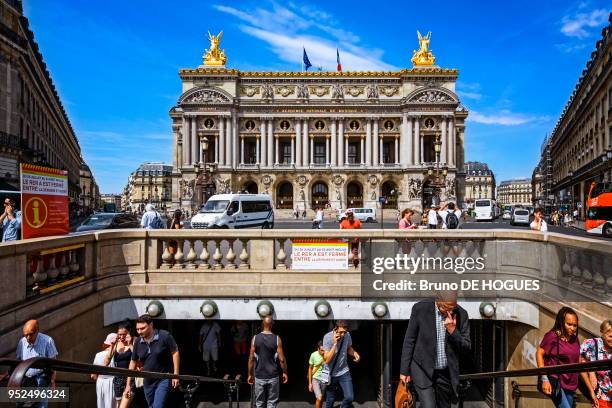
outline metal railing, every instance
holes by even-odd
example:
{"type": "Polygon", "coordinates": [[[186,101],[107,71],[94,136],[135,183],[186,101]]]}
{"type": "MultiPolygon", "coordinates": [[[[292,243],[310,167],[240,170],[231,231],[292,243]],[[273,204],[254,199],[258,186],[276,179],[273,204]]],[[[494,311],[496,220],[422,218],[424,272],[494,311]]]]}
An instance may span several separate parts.
{"type": "Polygon", "coordinates": [[[183,395],[183,399],[187,408],[192,407],[194,396],[201,384],[212,383],[222,384],[227,392],[228,406],[233,407],[234,396],[239,408],[239,394],[242,381],[240,374],[231,380],[228,375],[221,379],[201,376],[183,374],[179,375],[147,371],[142,371],[111,367],[46,358],[38,357],[22,361],[11,359],[0,359],[0,366],[9,366],[11,372],[8,382],[8,388],[21,388],[26,373],[30,368],[67,373],[106,375],[120,377],[137,377],[147,379],[177,379],[181,382],[179,388],[183,395]]]}
{"type": "MultiPolygon", "coordinates": [[[[463,407],[463,397],[471,385],[472,381],[477,380],[516,377],[525,377],[545,375],[562,374],[577,373],[604,370],[612,370],[612,360],[601,360],[591,362],[568,364],[549,366],[538,368],[488,372],[459,375],[459,379],[462,384],[459,396],[459,408],[463,407]]],[[[519,408],[521,393],[520,386],[517,382],[512,382],[512,397],[515,402],[515,408],[519,408]]],[[[543,398],[547,398],[542,394],[538,393],[543,398]]],[[[527,386],[526,383],[521,386],[527,386]]]]}

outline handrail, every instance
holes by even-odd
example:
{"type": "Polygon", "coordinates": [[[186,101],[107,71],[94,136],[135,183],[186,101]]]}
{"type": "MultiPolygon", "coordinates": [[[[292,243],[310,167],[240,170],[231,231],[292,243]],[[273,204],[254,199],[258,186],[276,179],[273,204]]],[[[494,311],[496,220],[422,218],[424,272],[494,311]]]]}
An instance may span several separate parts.
{"type": "Polygon", "coordinates": [[[472,380],[492,378],[517,377],[532,376],[542,375],[575,373],[587,371],[594,371],[604,369],[612,369],[612,360],[601,360],[589,362],[558,365],[535,368],[504,371],[487,372],[472,374],[463,374],[459,376],[459,380],[472,380]]]}
{"type": "MultiPolygon", "coordinates": [[[[21,388],[26,372],[32,368],[62,372],[105,375],[127,377],[137,377],[151,379],[176,379],[187,383],[184,387],[182,384],[180,388],[184,395],[185,406],[190,407],[193,396],[199,387],[201,383],[217,383],[222,384],[229,390],[238,392],[239,387],[241,383],[241,379],[239,375],[234,379],[225,378],[221,379],[201,376],[183,374],[179,375],[147,371],[142,371],[96,365],[87,363],[73,362],[48,358],[37,357],[21,361],[9,359],[0,359],[0,364],[11,365],[14,367],[8,382],[8,387],[13,388],[21,388]]],[[[231,408],[232,401],[230,396],[229,403],[231,408]]]]}

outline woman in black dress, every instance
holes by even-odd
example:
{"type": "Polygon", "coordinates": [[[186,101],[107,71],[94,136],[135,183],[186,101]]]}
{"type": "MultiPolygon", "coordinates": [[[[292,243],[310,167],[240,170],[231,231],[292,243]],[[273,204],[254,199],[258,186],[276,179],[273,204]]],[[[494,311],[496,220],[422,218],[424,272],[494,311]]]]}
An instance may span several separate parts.
{"type": "MultiPolygon", "coordinates": [[[[133,349],[133,340],[129,331],[129,327],[127,323],[120,323],[117,330],[117,339],[110,349],[105,362],[108,366],[112,360],[114,367],[128,369],[131,358],[133,349]]],[[[119,376],[113,378],[114,393],[116,401],[120,401],[119,406],[121,408],[126,408],[130,406],[133,400],[134,392],[130,393],[131,397],[129,399],[124,393],[127,379],[124,377],[117,377],[119,376]]],[[[134,383],[132,380],[132,386],[134,383]]]]}

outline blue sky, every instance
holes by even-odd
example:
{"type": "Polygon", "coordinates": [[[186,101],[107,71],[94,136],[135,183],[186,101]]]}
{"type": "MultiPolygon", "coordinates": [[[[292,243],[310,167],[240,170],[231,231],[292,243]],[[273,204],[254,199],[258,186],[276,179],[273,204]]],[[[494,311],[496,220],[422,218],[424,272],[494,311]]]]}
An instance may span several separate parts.
{"type": "Polygon", "coordinates": [[[458,89],[464,105],[471,111],[466,132],[466,159],[488,162],[498,180],[530,176],[537,161],[542,140],[553,127],[607,22],[610,5],[605,1],[436,2],[434,7],[425,6],[422,2],[298,1],[193,1],[169,2],[148,0],[66,1],[25,0],[25,12],[80,142],[85,160],[91,167],[103,193],[121,192],[128,176],[143,161],[171,161],[172,137],[168,112],[182,92],[177,70],[199,66],[207,46],[206,33],[224,30],[222,45],[228,56],[228,67],[244,70],[300,70],[302,44],[306,47],[312,64],[335,70],[335,48],[339,47],[344,70],[392,70],[411,66],[412,50],[417,48],[416,30],[432,32],[431,47],[440,66],[460,69],[458,89]]]}

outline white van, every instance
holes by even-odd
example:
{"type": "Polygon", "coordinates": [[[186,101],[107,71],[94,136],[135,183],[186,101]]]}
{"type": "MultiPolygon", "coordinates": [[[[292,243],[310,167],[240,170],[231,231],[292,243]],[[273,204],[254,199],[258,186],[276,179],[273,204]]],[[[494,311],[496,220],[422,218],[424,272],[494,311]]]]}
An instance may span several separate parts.
{"type": "Polygon", "coordinates": [[[376,222],[376,213],[374,209],[370,208],[349,208],[342,212],[337,215],[337,221],[340,222],[346,218],[346,211],[352,210],[355,218],[361,222],[365,222],[369,223],[372,222],[376,222]]]}
{"type": "Polygon", "coordinates": [[[243,228],[260,227],[263,229],[271,229],[274,225],[274,211],[271,196],[263,194],[220,194],[210,197],[209,199],[191,219],[191,228],[197,229],[210,228],[243,228]]]}
{"type": "Polygon", "coordinates": [[[475,217],[476,221],[485,220],[491,221],[495,219],[499,215],[499,211],[496,204],[495,200],[487,199],[476,199],[475,202],[475,208],[474,206],[475,213],[475,217]]]}

